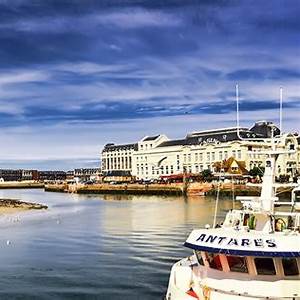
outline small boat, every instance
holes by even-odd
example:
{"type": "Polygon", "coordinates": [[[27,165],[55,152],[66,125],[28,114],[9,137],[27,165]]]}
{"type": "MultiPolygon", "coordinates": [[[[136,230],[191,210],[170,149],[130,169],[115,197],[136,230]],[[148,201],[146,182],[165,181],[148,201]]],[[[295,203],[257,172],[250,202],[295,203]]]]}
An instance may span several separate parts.
{"type": "MultiPolygon", "coordinates": [[[[229,210],[222,225],[212,226],[206,225],[204,228],[193,230],[187,239],[184,245],[193,250],[193,255],[183,259],[173,265],[170,276],[166,300],[248,300],[261,299],[300,300],[300,213],[295,211],[295,196],[292,196],[292,201],[283,203],[291,208],[280,211],[274,208],[276,204],[282,204],[276,195],[276,190],[281,185],[275,182],[275,175],[276,161],[279,155],[290,153],[292,151],[278,152],[275,145],[271,151],[266,152],[267,157],[265,171],[263,177],[261,193],[259,197],[235,197],[242,203],[242,208],[229,210]]],[[[293,195],[300,190],[300,185],[294,189],[293,195]]]]}

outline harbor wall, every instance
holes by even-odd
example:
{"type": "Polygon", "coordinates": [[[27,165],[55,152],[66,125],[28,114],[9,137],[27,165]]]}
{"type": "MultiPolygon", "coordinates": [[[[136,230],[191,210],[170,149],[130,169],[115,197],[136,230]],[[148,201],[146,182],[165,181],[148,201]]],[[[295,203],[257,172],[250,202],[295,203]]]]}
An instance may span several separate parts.
{"type": "MultiPolygon", "coordinates": [[[[60,192],[84,194],[113,194],[136,195],[175,195],[180,196],[185,195],[210,196],[215,197],[218,191],[218,187],[217,184],[209,183],[191,183],[185,186],[181,183],[175,184],[118,184],[113,185],[107,184],[93,184],[89,185],[77,184],[68,184],[49,184],[45,185],[45,191],[54,192],[60,192]]],[[[232,185],[222,183],[219,188],[220,197],[251,196],[258,196],[260,193],[260,188],[241,184],[232,185]]],[[[279,198],[286,198],[290,197],[291,189],[280,191],[279,189],[279,198]]]]}
{"type": "Polygon", "coordinates": [[[44,183],[34,182],[29,181],[29,182],[24,181],[20,182],[14,181],[16,182],[13,181],[9,182],[0,182],[0,189],[25,189],[40,188],[44,188],[44,183]]]}
{"type": "Polygon", "coordinates": [[[123,194],[146,195],[183,195],[183,190],[182,185],[167,185],[153,184],[149,185],[133,184],[118,184],[120,185],[100,184],[86,185],[78,184],[79,185],[72,184],[68,185],[62,184],[52,184],[45,186],[45,191],[58,192],[66,192],[82,194],[123,194]]]}

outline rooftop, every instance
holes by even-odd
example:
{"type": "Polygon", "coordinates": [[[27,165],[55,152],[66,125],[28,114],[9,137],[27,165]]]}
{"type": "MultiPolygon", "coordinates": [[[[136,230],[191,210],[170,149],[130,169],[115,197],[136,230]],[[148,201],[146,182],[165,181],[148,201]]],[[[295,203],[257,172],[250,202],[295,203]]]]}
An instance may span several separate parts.
{"type": "Polygon", "coordinates": [[[151,141],[156,140],[159,136],[160,138],[160,134],[153,136],[147,136],[142,140],[145,141],[151,141]]]}

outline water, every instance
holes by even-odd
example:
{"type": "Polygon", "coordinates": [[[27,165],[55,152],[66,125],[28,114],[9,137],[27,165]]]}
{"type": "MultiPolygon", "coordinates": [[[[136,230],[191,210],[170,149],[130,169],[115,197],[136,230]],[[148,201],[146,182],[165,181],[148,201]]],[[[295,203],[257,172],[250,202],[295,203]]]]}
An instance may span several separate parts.
{"type": "MultiPolygon", "coordinates": [[[[170,268],[175,261],[190,254],[190,250],[181,246],[191,230],[207,223],[211,223],[214,209],[214,200],[199,197],[186,199],[180,197],[136,196],[80,195],[53,193],[48,193],[41,190],[0,190],[0,198],[16,198],[23,201],[38,202],[49,206],[48,211],[35,211],[0,217],[0,251],[1,255],[0,268],[0,299],[162,299],[167,287],[170,268]]],[[[219,218],[224,217],[225,211],[231,208],[232,201],[220,201],[219,218]]]]}

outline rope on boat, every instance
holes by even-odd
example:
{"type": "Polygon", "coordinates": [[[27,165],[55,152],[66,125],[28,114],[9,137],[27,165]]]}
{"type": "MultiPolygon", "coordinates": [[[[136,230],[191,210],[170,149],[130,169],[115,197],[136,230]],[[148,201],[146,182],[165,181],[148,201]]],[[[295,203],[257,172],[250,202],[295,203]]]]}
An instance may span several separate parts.
{"type": "Polygon", "coordinates": [[[219,200],[220,188],[221,172],[220,172],[218,181],[217,186],[218,184],[217,192],[216,201],[215,208],[214,217],[213,224],[213,228],[217,227],[216,226],[216,220],[217,216],[218,204],[219,200]]]}

